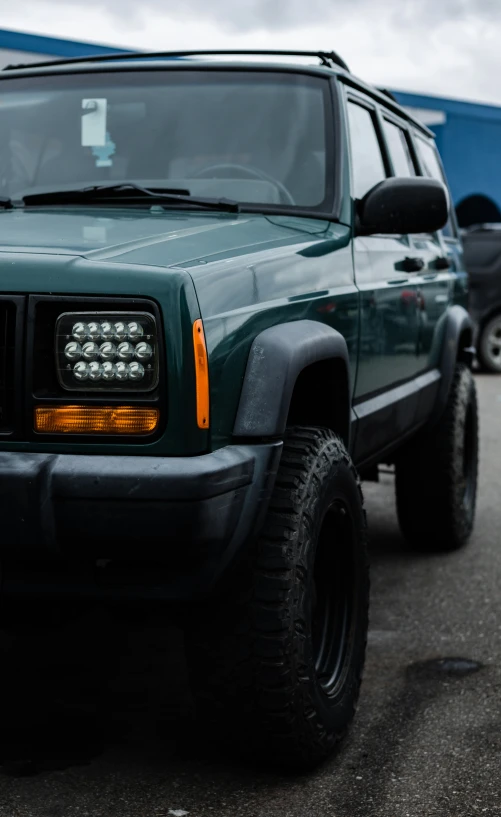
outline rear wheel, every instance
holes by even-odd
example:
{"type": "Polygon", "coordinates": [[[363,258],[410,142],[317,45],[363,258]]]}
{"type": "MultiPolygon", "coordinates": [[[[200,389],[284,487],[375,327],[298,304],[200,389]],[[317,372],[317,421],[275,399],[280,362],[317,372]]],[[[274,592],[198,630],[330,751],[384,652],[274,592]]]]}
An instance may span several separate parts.
{"type": "Polygon", "coordinates": [[[477,354],[479,363],[482,369],[495,373],[501,373],[501,314],[498,314],[489,321],[484,327],[481,332],[478,344],[477,354]]]}
{"type": "Polygon", "coordinates": [[[187,637],[187,651],[194,695],[201,721],[233,747],[291,768],[308,769],[322,760],[342,737],[354,715],[364,661],[368,620],[368,569],[366,551],[366,524],[359,478],[340,439],[329,430],[305,427],[288,430],[278,476],[261,538],[235,592],[205,614],[187,637]]]}
{"type": "Polygon", "coordinates": [[[445,412],[437,426],[431,431],[423,431],[401,452],[396,464],[396,491],[398,516],[402,532],[410,544],[417,549],[429,551],[450,550],[458,549],[467,542],[473,528],[476,502],[478,462],[478,413],[475,383],[469,368],[463,364],[457,364],[445,412]]]}

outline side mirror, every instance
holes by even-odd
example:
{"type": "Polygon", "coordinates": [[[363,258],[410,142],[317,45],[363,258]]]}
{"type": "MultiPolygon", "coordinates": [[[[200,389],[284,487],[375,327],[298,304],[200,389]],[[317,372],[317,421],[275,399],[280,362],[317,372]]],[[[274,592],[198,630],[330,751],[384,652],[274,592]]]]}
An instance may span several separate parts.
{"type": "Polygon", "coordinates": [[[412,177],[408,178],[392,177],[384,180],[371,189],[358,203],[357,210],[358,221],[357,234],[362,235],[381,234],[411,234],[436,232],[444,227],[448,220],[449,200],[447,189],[440,181],[426,177],[412,177]]]}

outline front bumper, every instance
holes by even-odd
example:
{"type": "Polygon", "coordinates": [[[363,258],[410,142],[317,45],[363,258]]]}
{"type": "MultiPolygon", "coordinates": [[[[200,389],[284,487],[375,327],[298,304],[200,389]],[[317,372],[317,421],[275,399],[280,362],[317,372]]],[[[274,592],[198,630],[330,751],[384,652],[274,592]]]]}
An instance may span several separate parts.
{"type": "Polygon", "coordinates": [[[87,565],[105,561],[111,564],[128,565],[139,574],[141,565],[155,563],[164,568],[162,586],[169,585],[167,595],[182,598],[210,590],[260,527],[273,488],[282,446],[281,442],[263,445],[231,445],[210,454],[189,458],[167,458],[127,456],[52,455],[0,452],[0,557],[5,565],[21,563],[28,573],[31,565],[68,563],[87,565]]]}

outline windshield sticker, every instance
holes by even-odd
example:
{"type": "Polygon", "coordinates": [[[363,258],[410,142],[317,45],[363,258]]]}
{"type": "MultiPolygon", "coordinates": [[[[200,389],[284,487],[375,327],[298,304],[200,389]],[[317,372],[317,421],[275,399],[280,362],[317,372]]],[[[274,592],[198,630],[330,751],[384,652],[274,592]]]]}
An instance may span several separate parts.
{"type": "Polygon", "coordinates": [[[116,145],[111,139],[109,132],[106,132],[106,137],[105,142],[102,147],[94,146],[92,149],[92,153],[96,160],[96,167],[110,167],[113,165],[113,161],[111,157],[115,154],[116,149],[116,145]]]}
{"type": "Polygon", "coordinates": [[[98,147],[106,145],[107,105],[107,99],[82,99],[82,115],[81,120],[82,124],[81,139],[81,143],[83,147],[98,147]]]}

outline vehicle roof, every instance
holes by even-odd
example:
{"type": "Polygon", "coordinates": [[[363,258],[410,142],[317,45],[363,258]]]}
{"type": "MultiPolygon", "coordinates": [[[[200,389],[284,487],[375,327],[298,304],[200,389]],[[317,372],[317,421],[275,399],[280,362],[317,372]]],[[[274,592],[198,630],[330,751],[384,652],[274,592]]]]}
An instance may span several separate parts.
{"type": "Polygon", "coordinates": [[[332,52],[339,62],[332,61],[331,52],[235,51],[213,52],[214,59],[206,59],[211,52],[203,52],[203,58],[196,57],[197,52],[133,53],[125,54],[121,52],[105,55],[57,60],[16,66],[8,66],[0,72],[0,81],[19,77],[95,73],[123,71],[168,70],[238,70],[261,71],[266,70],[329,76],[337,76],[350,86],[363,92],[410,123],[428,136],[434,137],[434,133],[405,109],[387,92],[370,85],[362,80],[353,76],[342,59],[332,52]],[[267,56],[286,57],[317,57],[325,64],[317,64],[294,62],[278,62],[263,58],[267,56]],[[240,55],[241,58],[229,60],[215,58],[223,55],[240,55]],[[242,58],[251,55],[260,58],[256,61],[242,58]]]}

